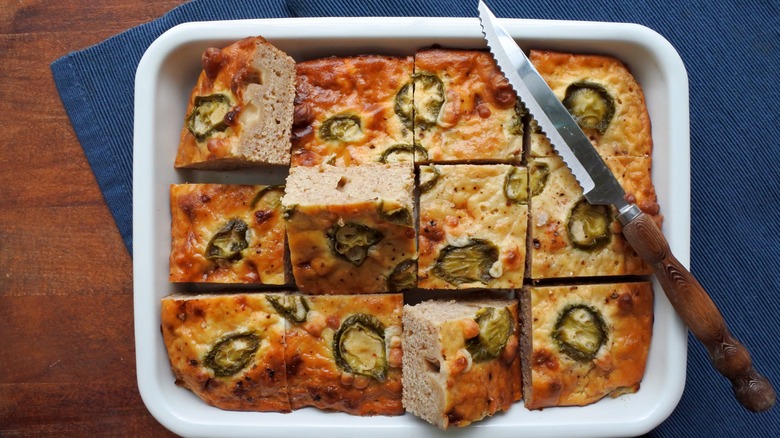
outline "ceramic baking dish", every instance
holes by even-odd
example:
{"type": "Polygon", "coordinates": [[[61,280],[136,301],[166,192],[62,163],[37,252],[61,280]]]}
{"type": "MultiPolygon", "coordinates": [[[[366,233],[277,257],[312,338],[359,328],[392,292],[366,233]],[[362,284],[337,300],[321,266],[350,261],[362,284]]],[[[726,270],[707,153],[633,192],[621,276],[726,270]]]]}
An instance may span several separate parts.
{"type": "MultiPolygon", "coordinates": [[[[134,225],[134,306],[138,385],[144,402],[156,419],[175,433],[187,436],[347,437],[452,436],[531,437],[624,436],[639,435],[655,427],[671,414],[681,396],[685,382],[687,337],[685,329],[656,282],[654,333],[646,373],[638,393],[613,399],[608,398],[587,407],[552,408],[531,412],[518,402],[509,411],[464,428],[443,432],[409,414],[398,417],[358,417],[340,413],[328,413],[309,408],[286,414],[224,411],[207,405],[190,392],[175,385],[160,331],[160,298],[183,289],[168,282],[168,260],[170,248],[169,184],[195,182],[264,184],[284,181],[286,169],[265,169],[235,172],[176,171],[173,165],[188,96],[201,69],[200,56],[206,47],[223,46],[247,36],[261,35],[298,61],[328,56],[365,54],[410,55],[418,48],[434,45],[460,48],[486,48],[477,18],[308,18],[189,23],[173,28],[151,44],[137,69],[135,99],[133,215],[134,225]]],[[[664,218],[664,232],[677,258],[687,266],[689,262],[690,210],[689,122],[687,73],[678,54],[664,38],[648,28],[631,24],[506,19],[501,22],[523,47],[611,55],[625,61],[645,91],[654,136],[653,178],[664,218]]]]}

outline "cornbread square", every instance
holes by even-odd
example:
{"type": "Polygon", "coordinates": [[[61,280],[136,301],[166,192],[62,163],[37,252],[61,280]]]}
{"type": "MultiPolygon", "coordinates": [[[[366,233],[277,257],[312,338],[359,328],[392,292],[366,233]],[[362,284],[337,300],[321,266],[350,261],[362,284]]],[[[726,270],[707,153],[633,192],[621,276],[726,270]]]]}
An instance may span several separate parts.
{"type": "Polygon", "coordinates": [[[280,202],[283,190],[281,186],[204,184],[175,184],[170,186],[171,224],[172,237],[169,280],[173,282],[245,283],[277,285],[286,284],[288,276],[287,259],[285,253],[285,228],[280,202]]]}
{"type": "Polygon", "coordinates": [[[227,295],[174,295],[164,298],[161,303],[161,330],[176,383],[190,390],[210,405],[227,410],[291,412],[287,386],[285,367],[285,323],[268,304],[263,294],[231,294],[227,295]]]}
{"type": "MultiPolygon", "coordinates": [[[[614,58],[606,56],[561,53],[531,50],[529,59],[557,96],[569,110],[602,156],[624,156],[649,157],[652,153],[652,135],[650,121],[642,89],[625,64],[614,58]]],[[[531,146],[531,154],[535,156],[550,156],[549,144],[532,137],[531,146]]],[[[531,122],[534,130],[535,122],[531,122]]]]}
{"type": "Polygon", "coordinates": [[[414,63],[414,135],[415,143],[426,151],[419,161],[436,163],[451,162],[487,162],[520,163],[523,152],[523,132],[522,113],[515,93],[489,53],[484,51],[467,50],[428,49],[417,52],[414,63]]]}
{"type": "Polygon", "coordinates": [[[297,78],[292,150],[292,166],[313,166],[323,163],[345,166],[357,165],[365,163],[406,161],[409,166],[413,164],[412,131],[412,89],[411,80],[413,65],[412,57],[395,57],[375,55],[351,57],[331,57],[297,63],[297,78]]]}
{"type": "Polygon", "coordinates": [[[295,61],[260,36],[243,39],[221,49],[211,47],[205,50],[201,58],[203,69],[190,95],[175,162],[177,168],[225,169],[269,164],[278,165],[290,165],[290,137],[293,118],[293,102],[295,95],[295,61]]]}
{"type": "Polygon", "coordinates": [[[304,296],[308,312],[304,321],[290,322],[287,331],[285,353],[290,399],[292,410],[311,405],[324,410],[345,412],[355,415],[403,415],[401,377],[402,294],[382,294],[378,295],[304,296]]]}
{"type": "Polygon", "coordinates": [[[430,300],[414,305],[405,305],[403,319],[404,334],[403,339],[403,403],[407,411],[443,429],[453,426],[461,427],[508,409],[513,402],[521,399],[521,373],[518,352],[518,304],[514,299],[474,299],[456,301],[430,300]]]}
{"type": "Polygon", "coordinates": [[[520,288],[523,282],[526,248],[527,217],[527,168],[510,165],[483,165],[461,164],[457,165],[433,165],[421,166],[419,232],[418,286],[423,289],[520,288]]]}
{"type": "Polygon", "coordinates": [[[521,294],[522,328],[520,344],[523,373],[523,396],[525,406],[531,410],[555,406],[581,406],[595,402],[607,395],[614,397],[637,391],[644,374],[652,335],[653,313],[653,292],[650,282],[576,285],[539,287],[531,286],[525,287],[521,294]]]}
{"type": "Polygon", "coordinates": [[[304,294],[349,294],[390,292],[414,286],[414,262],[416,258],[416,233],[414,225],[414,202],[412,196],[414,177],[412,167],[403,163],[385,164],[376,163],[347,167],[338,167],[324,164],[313,167],[292,167],[287,180],[286,192],[282,201],[286,213],[287,233],[293,272],[297,286],[304,294]]]}
{"type": "MultiPolygon", "coordinates": [[[[531,158],[529,166],[534,194],[530,202],[530,250],[528,276],[533,279],[636,275],[649,275],[653,270],[637,255],[624,238],[614,208],[606,206],[592,206],[583,197],[582,190],[571,172],[558,155],[546,158],[531,158]]],[[[633,201],[660,224],[659,208],[650,175],[651,157],[608,157],[605,161],[626,192],[627,199],[633,201]]]]}

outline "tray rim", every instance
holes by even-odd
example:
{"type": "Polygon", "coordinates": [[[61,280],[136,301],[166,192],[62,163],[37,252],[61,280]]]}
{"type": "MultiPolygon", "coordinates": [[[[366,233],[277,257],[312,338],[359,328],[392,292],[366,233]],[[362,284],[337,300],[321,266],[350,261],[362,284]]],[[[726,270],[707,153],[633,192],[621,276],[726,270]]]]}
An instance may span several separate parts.
{"type": "MultiPolygon", "coordinates": [[[[272,42],[275,38],[291,40],[377,38],[446,38],[482,39],[479,24],[476,18],[416,17],[333,17],[329,18],[302,18],[260,19],[185,23],[170,29],[152,43],[140,61],[136,75],[133,175],[133,221],[135,233],[133,244],[134,313],[137,378],[142,399],[153,416],[165,427],[181,435],[202,436],[231,435],[306,436],[315,431],[326,436],[361,434],[370,429],[377,436],[394,436],[403,431],[423,432],[427,436],[442,435],[433,426],[420,422],[395,426],[385,421],[368,422],[351,418],[342,424],[333,424],[324,429],[319,425],[296,424],[284,425],[285,420],[266,425],[260,418],[297,415],[303,419],[316,418],[320,413],[283,414],[222,412],[226,419],[241,415],[256,419],[255,424],[236,424],[226,430],[224,424],[215,424],[199,418],[188,418],[167,403],[163,388],[155,384],[155,367],[150,358],[159,352],[159,335],[159,315],[155,329],[154,318],[145,318],[155,307],[149,292],[150,276],[162,268],[141,255],[155,246],[148,229],[153,226],[148,196],[155,190],[149,170],[154,156],[153,120],[155,81],[165,58],[184,44],[203,45],[213,41],[229,41],[256,34],[263,35],[272,42]]],[[[675,226],[664,231],[676,256],[686,267],[690,263],[690,161],[688,93],[687,73],[679,55],[669,42],[653,30],[637,24],[553,20],[501,19],[502,23],[517,41],[533,41],[542,45],[564,41],[585,46],[614,41],[643,47],[656,56],[659,69],[669,77],[667,93],[676,115],[669,121],[670,137],[674,142],[675,188],[670,194],[669,205],[674,206],[675,226]]],[[[553,423],[546,420],[545,414],[535,415],[540,421],[523,424],[481,422],[464,429],[446,431],[446,435],[469,435],[490,430],[497,436],[508,436],[522,433],[528,436],[583,436],[638,435],[653,429],[670,415],[681,398],[684,387],[687,356],[687,331],[677,316],[673,315],[667,320],[672,346],[666,351],[675,353],[665,360],[672,366],[667,379],[670,384],[665,396],[644,416],[628,419],[614,418],[598,424],[584,422],[553,423]]],[[[656,309],[671,310],[670,305],[655,280],[656,309]]],[[[343,414],[325,414],[340,418],[343,414]]]]}

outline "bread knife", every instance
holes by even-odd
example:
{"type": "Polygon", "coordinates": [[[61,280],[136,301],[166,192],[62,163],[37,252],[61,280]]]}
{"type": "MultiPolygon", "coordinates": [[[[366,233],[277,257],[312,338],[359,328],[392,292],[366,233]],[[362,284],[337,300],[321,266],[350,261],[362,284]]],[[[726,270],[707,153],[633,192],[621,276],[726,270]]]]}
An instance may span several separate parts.
{"type": "Polygon", "coordinates": [[[627,201],[624,190],[582,130],[514,40],[502,26],[484,2],[480,0],[478,8],[482,29],[490,51],[507,79],[558,153],[570,169],[583,190],[584,196],[590,204],[614,206],[626,240],[645,262],[652,266],[655,275],[677,313],[689,329],[706,348],[714,368],[731,381],[735,397],[747,409],[754,412],[766,411],[774,405],[776,397],[772,384],[754,368],[749,352],[730,332],[722,315],[713,301],[693,275],[674,257],[665,238],[650,216],[641,211],[637,205],[627,201]]]}

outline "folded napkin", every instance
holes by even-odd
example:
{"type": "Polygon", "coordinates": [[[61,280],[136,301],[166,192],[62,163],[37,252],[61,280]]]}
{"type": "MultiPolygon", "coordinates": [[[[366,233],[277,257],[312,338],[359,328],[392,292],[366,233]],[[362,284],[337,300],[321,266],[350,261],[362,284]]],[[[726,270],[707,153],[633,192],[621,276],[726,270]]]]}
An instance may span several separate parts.
{"type": "MultiPolygon", "coordinates": [[[[780,51],[778,35],[780,11],[776,2],[729,2],[658,0],[619,2],[604,0],[491,0],[489,4],[498,17],[579,20],[640,23],[657,31],[675,45],[688,69],[691,97],[692,201],[692,270],[720,307],[734,334],[747,345],[760,369],[776,384],[780,384],[780,360],[778,311],[780,307],[780,283],[776,265],[780,258],[780,174],[775,165],[780,162],[780,151],[775,132],[780,123],[780,87],[777,82],[780,51]]],[[[174,9],[157,20],[126,31],[98,45],[67,55],[50,65],[60,96],[129,251],[132,245],[132,146],[134,73],[140,58],[152,41],[172,26],[189,21],[318,16],[476,16],[476,0],[314,0],[195,0],[174,9]]],[[[750,414],[732,399],[728,382],[712,369],[702,346],[692,339],[688,363],[688,380],[682,400],[671,417],[649,435],[663,437],[777,436],[780,426],[780,407],[763,414],[750,414]]]]}

